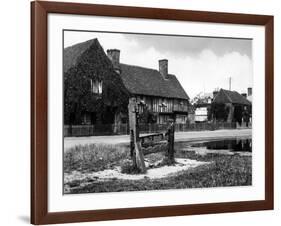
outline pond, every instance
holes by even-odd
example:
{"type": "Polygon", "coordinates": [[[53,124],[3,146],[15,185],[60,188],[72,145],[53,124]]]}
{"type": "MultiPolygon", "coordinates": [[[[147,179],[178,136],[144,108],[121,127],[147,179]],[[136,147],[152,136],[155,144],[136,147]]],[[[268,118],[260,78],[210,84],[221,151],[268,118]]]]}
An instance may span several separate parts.
{"type": "Polygon", "coordinates": [[[251,155],[252,149],[252,139],[245,138],[245,139],[238,138],[236,139],[212,140],[213,141],[202,141],[198,142],[186,143],[185,144],[182,150],[187,151],[195,151],[197,154],[204,155],[208,153],[229,154],[235,154],[235,153],[243,155],[251,155]]]}
{"type": "Polygon", "coordinates": [[[214,150],[227,150],[235,152],[235,151],[244,152],[251,152],[252,150],[252,139],[225,139],[227,140],[222,140],[208,141],[197,143],[190,145],[193,147],[206,147],[207,149],[214,150]]]}

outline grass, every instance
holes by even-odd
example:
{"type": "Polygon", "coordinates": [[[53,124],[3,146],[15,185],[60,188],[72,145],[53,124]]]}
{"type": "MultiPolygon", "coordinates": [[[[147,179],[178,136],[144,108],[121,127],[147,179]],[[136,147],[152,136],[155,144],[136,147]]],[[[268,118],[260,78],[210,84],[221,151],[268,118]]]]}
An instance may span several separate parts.
{"type": "Polygon", "coordinates": [[[94,172],[112,168],[116,165],[120,164],[120,162],[124,160],[129,158],[129,154],[128,147],[124,145],[118,145],[120,146],[115,145],[101,144],[92,144],[88,145],[81,146],[81,145],[68,149],[64,154],[64,173],[68,173],[74,170],[81,171],[94,172]]]}
{"type": "MultiPolygon", "coordinates": [[[[77,187],[73,186],[71,189],[71,193],[82,193],[105,192],[135,191],[148,190],[196,188],[211,187],[236,186],[244,186],[252,184],[252,160],[251,156],[240,156],[239,154],[229,155],[224,155],[215,153],[209,153],[205,155],[199,155],[192,151],[183,151],[184,144],[176,143],[175,148],[176,152],[174,157],[179,158],[187,158],[196,160],[209,162],[211,164],[202,165],[192,169],[178,173],[176,176],[172,176],[160,179],[151,179],[147,178],[140,180],[121,180],[113,179],[106,181],[102,181],[96,180],[82,187],[77,187]]],[[[94,145],[95,146],[84,147],[80,147],[73,151],[74,150],[65,155],[70,159],[65,159],[65,165],[69,170],[79,167],[84,168],[90,167],[90,170],[100,170],[115,165],[121,164],[124,159],[129,159],[129,151],[128,147],[123,146],[111,146],[101,147],[94,145]],[[82,152],[85,147],[86,153],[82,152]],[[73,163],[68,162],[71,158],[73,163]],[[82,160],[86,158],[86,162],[82,160]],[[90,165],[94,163],[95,166],[90,165]]],[[[150,156],[154,158],[155,154],[150,156]]]]}
{"type": "Polygon", "coordinates": [[[121,167],[121,173],[126,174],[140,174],[141,172],[141,170],[135,166],[134,166],[132,161],[130,160],[125,160],[123,161],[122,161],[120,165],[121,167]]]}

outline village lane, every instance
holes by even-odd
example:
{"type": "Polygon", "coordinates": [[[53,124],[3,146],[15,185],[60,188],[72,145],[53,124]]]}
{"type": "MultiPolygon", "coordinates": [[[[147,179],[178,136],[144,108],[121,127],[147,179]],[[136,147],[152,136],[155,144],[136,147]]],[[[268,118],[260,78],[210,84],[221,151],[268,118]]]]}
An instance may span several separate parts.
{"type": "MultiPolygon", "coordinates": [[[[198,131],[180,132],[176,132],[175,135],[175,141],[195,141],[215,139],[222,139],[232,138],[251,137],[252,135],[252,129],[238,129],[232,130],[234,129],[230,130],[226,130],[204,131],[198,131]]],[[[129,141],[129,135],[116,135],[112,136],[102,136],[80,137],[68,137],[64,138],[64,148],[65,150],[69,148],[73,147],[77,145],[83,145],[97,143],[115,144],[128,143],[129,141]]]]}

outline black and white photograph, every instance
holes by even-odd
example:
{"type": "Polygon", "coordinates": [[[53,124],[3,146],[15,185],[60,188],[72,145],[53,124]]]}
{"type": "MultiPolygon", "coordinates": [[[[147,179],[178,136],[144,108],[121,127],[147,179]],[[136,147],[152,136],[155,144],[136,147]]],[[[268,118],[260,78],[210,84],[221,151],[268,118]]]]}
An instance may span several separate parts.
{"type": "Polygon", "coordinates": [[[63,154],[63,194],[145,191],[157,190],[225,187],[236,186],[252,186],[252,96],[253,80],[252,39],[224,37],[215,37],[113,32],[109,31],[63,30],[63,37],[63,154]]]}

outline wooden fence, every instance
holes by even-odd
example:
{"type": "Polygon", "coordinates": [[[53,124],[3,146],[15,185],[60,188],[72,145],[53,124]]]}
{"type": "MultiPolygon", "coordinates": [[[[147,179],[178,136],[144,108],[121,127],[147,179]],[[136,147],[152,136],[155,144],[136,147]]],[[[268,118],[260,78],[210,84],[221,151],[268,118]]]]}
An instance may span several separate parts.
{"type": "MultiPolygon", "coordinates": [[[[65,125],[64,128],[64,137],[79,136],[92,136],[113,135],[122,135],[129,134],[129,124],[121,124],[117,125],[111,124],[104,124],[102,125],[71,125],[73,126],[65,125]]],[[[214,130],[223,129],[233,129],[237,128],[236,123],[218,122],[214,123],[206,123],[184,124],[175,124],[175,132],[194,131],[214,130]]],[[[139,131],[141,134],[146,133],[155,133],[164,132],[168,129],[168,124],[139,124],[139,131]]]]}

